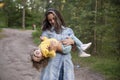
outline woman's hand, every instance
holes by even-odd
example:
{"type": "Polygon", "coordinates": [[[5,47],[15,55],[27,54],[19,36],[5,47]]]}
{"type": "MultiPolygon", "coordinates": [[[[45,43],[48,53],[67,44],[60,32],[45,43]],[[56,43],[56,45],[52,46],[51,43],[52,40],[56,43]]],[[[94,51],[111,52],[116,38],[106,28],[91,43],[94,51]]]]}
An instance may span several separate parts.
{"type": "Polygon", "coordinates": [[[64,40],[62,40],[62,43],[65,45],[73,45],[74,43],[74,41],[69,37],[68,37],[64,40]]]}

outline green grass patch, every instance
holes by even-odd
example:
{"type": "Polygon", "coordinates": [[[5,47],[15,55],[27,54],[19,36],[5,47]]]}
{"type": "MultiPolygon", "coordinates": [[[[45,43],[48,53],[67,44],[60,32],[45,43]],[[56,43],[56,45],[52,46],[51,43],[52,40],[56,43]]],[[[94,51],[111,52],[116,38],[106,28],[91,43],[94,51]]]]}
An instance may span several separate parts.
{"type": "Polygon", "coordinates": [[[2,32],[2,29],[0,27],[0,32],[2,32]]]}
{"type": "Polygon", "coordinates": [[[92,66],[92,68],[96,70],[96,71],[100,71],[101,73],[105,75],[107,80],[120,80],[119,75],[120,77],[120,62],[113,58],[97,58],[96,61],[92,66]]]}
{"type": "Polygon", "coordinates": [[[106,79],[107,80],[120,80],[120,60],[118,60],[117,61],[116,56],[114,56],[110,57],[112,56],[107,57],[101,56],[95,56],[91,55],[93,56],[86,58],[81,58],[77,56],[76,52],[74,53],[72,53],[73,59],[74,64],[78,64],[82,67],[89,67],[93,70],[98,72],[104,75],[106,79]]]}
{"type": "Polygon", "coordinates": [[[2,28],[0,28],[0,39],[4,38],[5,37],[7,36],[3,34],[2,33],[2,28]]]}
{"type": "Polygon", "coordinates": [[[1,34],[2,30],[0,27],[0,39],[4,36],[1,34]]]}
{"type": "Polygon", "coordinates": [[[34,39],[33,42],[38,45],[40,44],[40,39],[41,31],[40,30],[36,30],[36,31],[32,33],[33,39],[34,39]]]}
{"type": "Polygon", "coordinates": [[[33,42],[38,45],[40,44],[40,39],[38,38],[34,38],[33,42]]]}

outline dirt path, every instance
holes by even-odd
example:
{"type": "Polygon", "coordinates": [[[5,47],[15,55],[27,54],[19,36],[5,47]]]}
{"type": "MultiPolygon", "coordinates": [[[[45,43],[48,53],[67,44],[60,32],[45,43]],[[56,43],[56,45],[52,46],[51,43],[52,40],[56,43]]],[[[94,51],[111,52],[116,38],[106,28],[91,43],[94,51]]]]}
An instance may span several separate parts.
{"type": "MultiPolygon", "coordinates": [[[[0,80],[40,80],[39,78],[40,72],[36,71],[33,67],[32,69],[32,65],[30,61],[30,51],[35,45],[32,41],[32,35],[31,37],[32,30],[25,30],[25,31],[13,29],[3,29],[3,32],[1,33],[0,34],[7,36],[1,39],[0,40],[0,80]]],[[[87,68],[75,68],[75,72],[76,80],[105,80],[101,77],[102,76],[98,74],[91,71],[87,68]]]]}

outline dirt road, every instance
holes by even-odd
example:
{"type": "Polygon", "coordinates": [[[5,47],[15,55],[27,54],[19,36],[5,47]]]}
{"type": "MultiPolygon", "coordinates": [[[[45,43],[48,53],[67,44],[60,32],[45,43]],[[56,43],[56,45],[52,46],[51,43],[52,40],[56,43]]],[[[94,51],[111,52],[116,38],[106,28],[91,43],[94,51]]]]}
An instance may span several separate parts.
{"type": "MultiPolygon", "coordinates": [[[[30,61],[30,50],[35,46],[36,46],[32,41],[32,37],[31,33],[34,31],[30,30],[26,30],[22,31],[24,30],[8,29],[3,29],[3,32],[1,33],[0,34],[5,36],[4,38],[0,39],[0,80],[40,80],[39,78],[40,72],[39,72],[35,69],[32,67],[32,63],[30,61]]],[[[104,80],[103,77],[99,74],[95,73],[91,71],[87,68],[75,68],[75,72],[76,80],[104,80]]]]}

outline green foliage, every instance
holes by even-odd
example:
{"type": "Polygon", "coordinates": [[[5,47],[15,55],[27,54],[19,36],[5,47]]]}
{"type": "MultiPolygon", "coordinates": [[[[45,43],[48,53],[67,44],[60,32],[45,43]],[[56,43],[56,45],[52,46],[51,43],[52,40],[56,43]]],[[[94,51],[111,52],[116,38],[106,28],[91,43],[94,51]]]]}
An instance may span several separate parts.
{"type": "Polygon", "coordinates": [[[40,44],[40,40],[41,30],[37,29],[36,31],[32,33],[33,39],[34,39],[34,43],[38,45],[40,44]]]}
{"type": "MultiPolygon", "coordinates": [[[[22,13],[23,9],[22,8],[23,5],[21,0],[13,0],[15,1],[11,0],[4,0],[5,6],[4,7],[0,9],[0,16],[3,16],[1,17],[2,21],[1,23],[0,21],[0,25],[4,27],[4,26],[13,27],[15,27],[13,26],[20,28],[18,27],[22,27],[22,15],[23,17],[22,13]]],[[[40,12],[34,10],[36,9],[33,9],[34,6],[28,5],[27,3],[32,4],[34,3],[31,2],[26,2],[25,5],[26,3],[25,7],[25,25],[26,27],[31,26],[31,28],[33,24],[36,24],[38,28],[40,26],[41,22],[41,21],[43,14],[40,14],[44,12],[42,11],[40,12]],[[32,8],[32,11],[29,9],[30,7],[31,6],[32,8]]]]}
{"type": "Polygon", "coordinates": [[[6,22],[6,19],[4,15],[3,9],[1,7],[0,9],[0,28],[7,26],[6,25],[5,20],[6,22]]]}
{"type": "Polygon", "coordinates": [[[33,38],[38,37],[40,37],[41,33],[40,31],[36,30],[36,31],[32,33],[33,38]]]}
{"type": "Polygon", "coordinates": [[[38,45],[40,44],[40,38],[36,37],[37,38],[34,38],[33,42],[38,45]]]}

